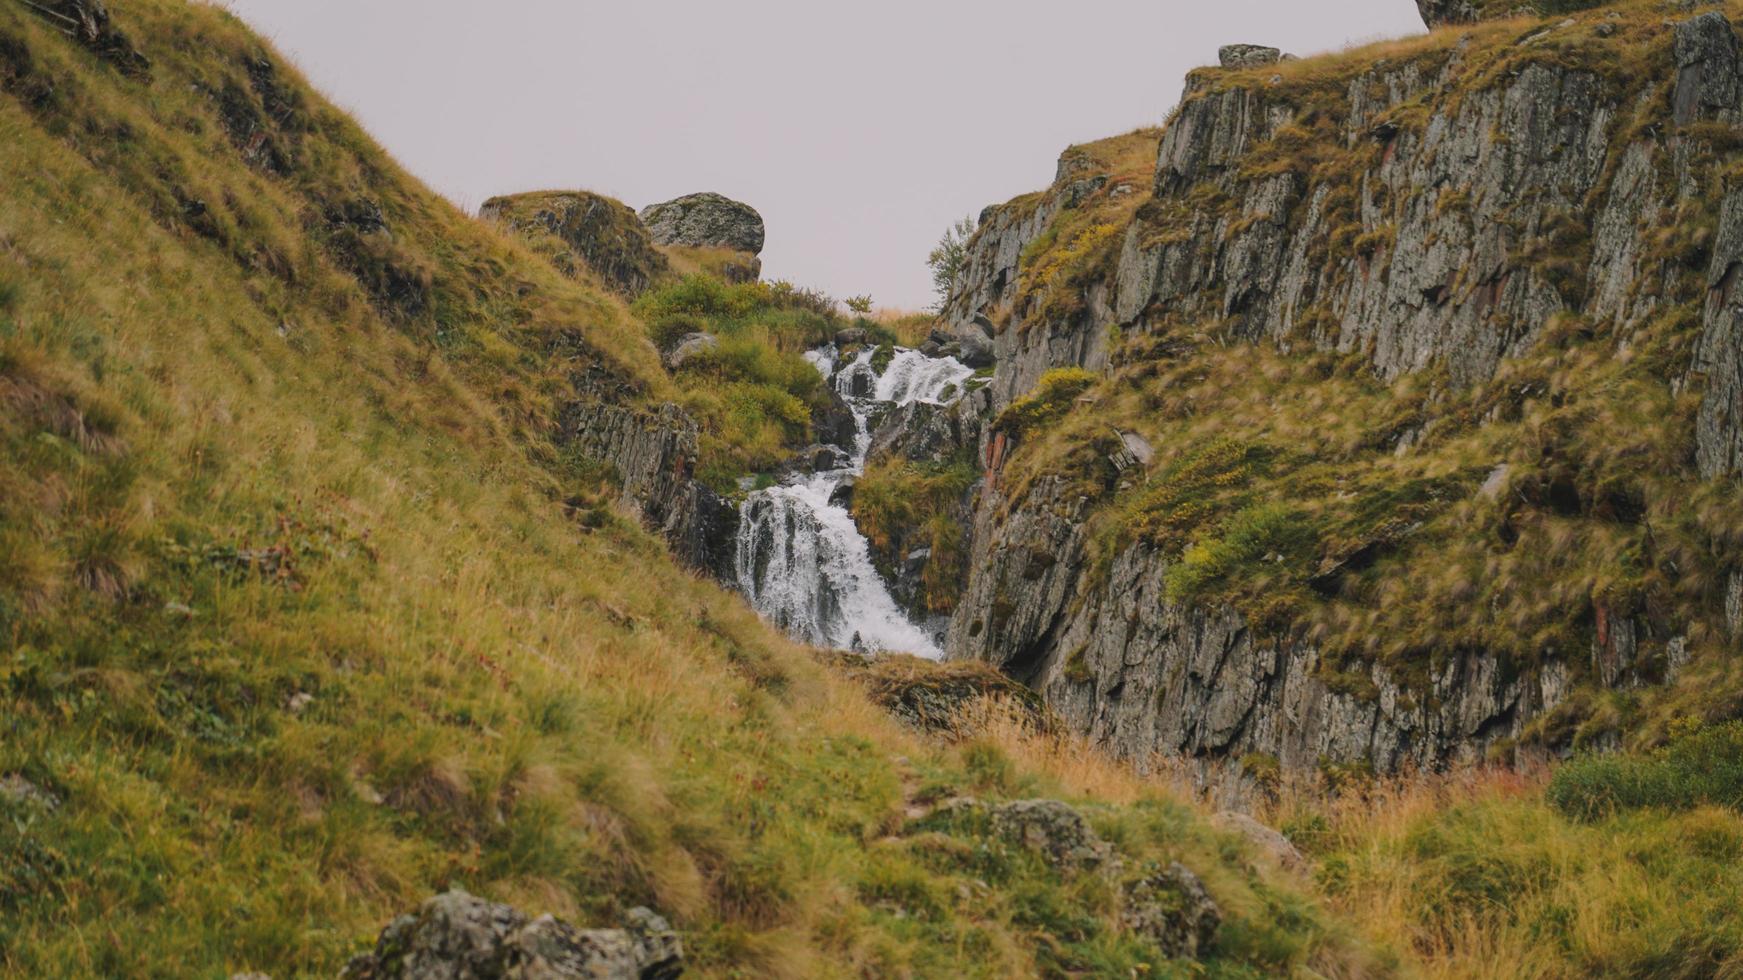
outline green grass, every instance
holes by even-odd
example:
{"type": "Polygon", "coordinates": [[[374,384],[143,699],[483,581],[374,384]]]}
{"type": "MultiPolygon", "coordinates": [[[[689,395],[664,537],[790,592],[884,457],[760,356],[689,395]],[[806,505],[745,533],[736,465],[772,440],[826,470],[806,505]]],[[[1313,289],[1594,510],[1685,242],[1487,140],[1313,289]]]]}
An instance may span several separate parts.
{"type": "Polygon", "coordinates": [[[1733,722],[1679,737],[1650,755],[1596,755],[1574,760],[1558,768],[1545,794],[1549,803],[1561,812],[1575,818],[1594,819],[1623,811],[1643,809],[1686,810],[1707,804],[1743,810],[1743,723],[1733,722]]]}

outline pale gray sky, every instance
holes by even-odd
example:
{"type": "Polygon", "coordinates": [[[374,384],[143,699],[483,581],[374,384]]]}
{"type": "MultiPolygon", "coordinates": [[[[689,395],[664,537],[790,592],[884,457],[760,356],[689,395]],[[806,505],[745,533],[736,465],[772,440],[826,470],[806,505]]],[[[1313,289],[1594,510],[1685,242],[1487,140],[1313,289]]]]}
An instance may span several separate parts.
{"type": "Polygon", "coordinates": [[[354,114],[406,167],[469,211],[495,193],[581,187],[617,196],[637,208],[693,191],[715,190],[757,206],[769,225],[764,275],[822,288],[837,297],[869,292],[882,305],[920,308],[931,301],[924,256],[951,220],[1049,183],[1058,153],[1068,145],[1159,122],[1177,102],[1186,70],[1213,61],[1221,43],[1263,43],[1303,55],[1423,30],[1412,0],[566,0],[229,0],[228,5],[290,55],[328,96],[354,114]]]}

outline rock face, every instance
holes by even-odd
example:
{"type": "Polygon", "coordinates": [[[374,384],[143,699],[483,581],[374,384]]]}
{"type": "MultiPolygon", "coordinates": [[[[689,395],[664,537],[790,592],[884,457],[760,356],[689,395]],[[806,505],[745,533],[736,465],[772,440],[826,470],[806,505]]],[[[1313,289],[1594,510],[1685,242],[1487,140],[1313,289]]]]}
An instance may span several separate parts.
{"type": "Polygon", "coordinates": [[[693,567],[725,581],[732,581],[733,543],[737,532],[738,510],[694,479],[698,433],[695,421],[674,404],[648,409],[635,406],[625,392],[616,389],[609,378],[587,375],[573,379],[579,397],[560,412],[559,442],[577,448],[583,455],[612,466],[622,490],[622,503],[667,540],[676,555],[693,567]]]}
{"type": "Polygon", "coordinates": [[[758,255],[765,245],[765,227],[761,215],[750,206],[714,193],[697,193],[645,208],[639,215],[657,244],[726,249],[758,255]]]}
{"type": "MultiPolygon", "coordinates": [[[[1067,282],[1069,304],[1023,293],[1024,252],[1065,222],[1101,173],[1063,164],[1052,188],[985,212],[945,316],[950,324],[997,323],[997,367],[985,412],[997,413],[1054,367],[1107,367],[1109,331],[1139,337],[1214,328],[1220,338],[1347,355],[1387,382],[1427,371],[1458,390],[1490,383],[1505,360],[1532,351],[1559,313],[1614,334],[1621,352],[1632,330],[1676,310],[1699,320],[1698,342],[1675,353],[1665,381],[1699,395],[1693,456],[1708,478],[1743,474],[1743,195],[1717,178],[1711,125],[1743,122],[1743,61],[1731,22],[1717,11],[1663,25],[1648,71],[1585,70],[1577,57],[1523,57],[1507,71],[1478,76],[1464,63],[1468,45],[1451,38],[1423,55],[1355,72],[1341,98],[1227,74],[1196,82],[1160,137],[1150,199],[1123,230],[1116,255],[1094,275],[1067,282]],[[1676,249],[1662,244],[1704,214],[1715,227],[1676,249]],[[1301,166],[1304,139],[1338,163],[1301,166]]],[[[1264,754],[1295,770],[1342,762],[1386,769],[1477,760],[1565,701],[1577,680],[1610,687],[1649,683],[1682,649],[1678,624],[1611,616],[1599,603],[1593,648],[1547,650],[1531,664],[1508,663],[1480,649],[1438,652],[1426,669],[1403,678],[1382,667],[1330,664],[1308,638],[1261,635],[1233,609],[1172,604],[1163,585],[1172,557],[1135,544],[1090,569],[1083,526],[1092,503],[1056,478],[1005,489],[998,472],[1010,446],[978,434],[987,477],[973,527],[969,582],[949,628],[946,656],[987,660],[1039,691],[1070,726],[1138,761],[1160,753],[1212,760],[1264,754]]],[[[916,417],[879,439],[891,452],[931,444],[934,419],[916,417]]],[[[1499,4],[1423,4],[1431,23],[1497,15],[1499,4]]],[[[1576,31],[1590,45],[1614,35],[1590,18],[1542,25],[1532,39],[1576,31]]]]}
{"type": "Polygon", "coordinates": [[[617,201],[589,192],[548,192],[492,198],[483,205],[479,214],[530,240],[567,275],[577,277],[583,268],[594,273],[612,290],[631,298],[647,290],[669,267],[666,258],[655,249],[653,239],[633,210],[617,201]]]}
{"type": "Polygon", "coordinates": [[[347,980],[486,980],[492,978],[535,980],[670,980],[683,973],[683,954],[680,941],[666,921],[645,908],[631,909],[624,929],[579,930],[548,915],[532,919],[509,906],[491,903],[457,890],[427,900],[416,913],[399,918],[383,930],[373,951],[354,958],[343,972],[347,980]]]}

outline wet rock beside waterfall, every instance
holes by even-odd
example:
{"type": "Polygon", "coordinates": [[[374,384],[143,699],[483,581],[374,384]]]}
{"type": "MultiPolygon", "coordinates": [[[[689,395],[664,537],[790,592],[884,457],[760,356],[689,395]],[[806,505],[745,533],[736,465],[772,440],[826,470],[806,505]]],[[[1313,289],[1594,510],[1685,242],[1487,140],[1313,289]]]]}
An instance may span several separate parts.
{"type": "Polygon", "coordinates": [[[813,407],[812,412],[813,430],[820,442],[851,451],[858,438],[858,422],[852,409],[833,386],[826,386],[822,403],[813,407]]]}

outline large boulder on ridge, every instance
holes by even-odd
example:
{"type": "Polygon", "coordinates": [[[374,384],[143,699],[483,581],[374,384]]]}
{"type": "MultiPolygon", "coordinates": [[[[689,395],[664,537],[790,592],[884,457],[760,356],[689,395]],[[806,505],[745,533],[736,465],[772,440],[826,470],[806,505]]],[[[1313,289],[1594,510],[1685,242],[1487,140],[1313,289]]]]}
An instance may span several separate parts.
{"type": "Polygon", "coordinates": [[[667,258],[656,249],[653,238],[632,209],[611,198],[585,191],[523,193],[492,198],[481,207],[480,217],[498,222],[525,240],[554,263],[566,276],[577,277],[583,268],[593,271],[611,290],[632,297],[644,292],[669,269],[667,258]]]}
{"type": "Polygon", "coordinates": [[[1517,16],[1547,16],[1564,14],[1599,6],[1610,0],[1416,0],[1419,11],[1426,25],[1431,29],[1446,25],[1465,24],[1517,16]]]}
{"type": "Polygon", "coordinates": [[[715,193],[698,193],[647,207],[640,214],[641,220],[659,245],[726,249],[757,255],[765,245],[765,226],[761,215],[750,206],[715,193]]]}

